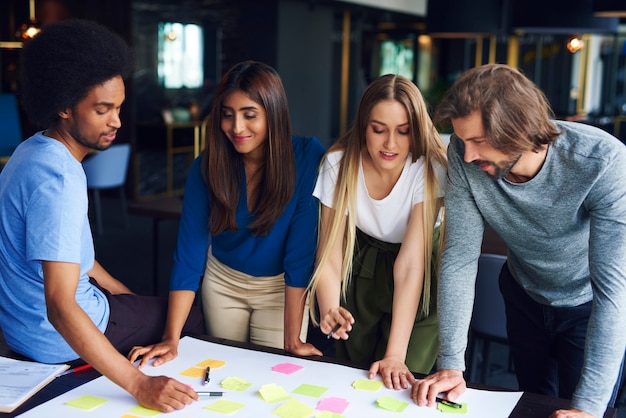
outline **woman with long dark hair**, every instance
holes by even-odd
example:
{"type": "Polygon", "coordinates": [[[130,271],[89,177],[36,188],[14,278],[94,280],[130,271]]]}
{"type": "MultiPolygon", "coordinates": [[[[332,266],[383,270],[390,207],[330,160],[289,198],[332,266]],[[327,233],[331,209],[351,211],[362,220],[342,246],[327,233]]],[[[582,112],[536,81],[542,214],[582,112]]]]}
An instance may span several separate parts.
{"type": "Polygon", "coordinates": [[[308,317],[305,307],[306,289],[312,273],[317,238],[318,204],[312,193],[324,147],[316,138],[292,136],[286,95],[279,74],[269,66],[255,61],[247,61],[236,65],[227,72],[217,89],[212,108],[207,147],[191,167],[187,182],[171,281],[169,314],[162,342],[153,346],[135,348],[130,359],[143,355],[142,365],[154,356],[156,366],[176,356],[181,326],[193,302],[202,277],[201,292],[208,334],[213,336],[278,348],[300,355],[322,354],[314,346],[305,343],[308,317]]]}

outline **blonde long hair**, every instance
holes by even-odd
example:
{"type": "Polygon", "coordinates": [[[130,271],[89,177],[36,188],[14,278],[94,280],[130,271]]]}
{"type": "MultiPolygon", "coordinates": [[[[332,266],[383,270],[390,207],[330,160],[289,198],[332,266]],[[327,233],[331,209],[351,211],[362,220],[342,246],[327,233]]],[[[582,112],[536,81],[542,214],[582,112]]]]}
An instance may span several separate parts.
{"type": "MultiPolygon", "coordinates": [[[[352,261],[356,239],[356,226],[355,222],[357,185],[361,154],[366,146],[365,136],[373,107],[381,101],[396,101],[405,107],[409,119],[410,135],[410,154],[413,162],[423,156],[425,160],[424,222],[424,266],[425,270],[422,300],[422,315],[428,315],[430,309],[432,245],[435,222],[442,207],[441,201],[438,197],[439,184],[433,163],[437,163],[447,169],[446,147],[432,122],[422,95],[416,85],[405,77],[397,75],[386,75],[378,78],[369,85],[362,96],[354,123],[348,132],[329,148],[327,154],[340,150],[344,152],[339,169],[332,207],[334,211],[327,242],[319,242],[318,255],[314,272],[308,288],[314,298],[320,280],[323,268],[328,261],[335,243],[339,238],[343,239],[343,256],[341,272],[341,295],[344,300],[352,270],[352,261]],[[345,219],[345,235],[340,237],[340,229],[345,219]]],[[[310,309],[313,322],[318,324],[315,312],[315,303],[310,303],[310,309]]],[[[320,231],[323,226],[320,222],[320,231]]]]}

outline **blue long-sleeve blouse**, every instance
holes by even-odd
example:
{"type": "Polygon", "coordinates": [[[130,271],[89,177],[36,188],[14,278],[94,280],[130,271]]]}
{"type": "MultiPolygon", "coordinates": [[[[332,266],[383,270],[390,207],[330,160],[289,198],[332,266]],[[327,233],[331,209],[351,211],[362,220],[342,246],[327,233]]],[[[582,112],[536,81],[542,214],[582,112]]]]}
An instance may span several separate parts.
{"type": "Polygon", "coordinates": [[[254,236],[248,226],[252,220],[247,205],[245,184],[236,212],[237,231],[226,231],[211,237],[209,231],[209,191],[202,177],[200,156],[193,162],[187,177],[173,269],[170,281],[170,290],[197,290],[205,269],[209,244],[213,255],[222,263],[238,271],[254,276],[273,276],[285,272],[285,284],[292,287],[306,287],[312,273],[316,248],[319,211],[318,202],[312,194],[324,148],[317,138],[293,136],[292,140],[295,157],[296,179],[294,194],[268,235],[254,236]]]}

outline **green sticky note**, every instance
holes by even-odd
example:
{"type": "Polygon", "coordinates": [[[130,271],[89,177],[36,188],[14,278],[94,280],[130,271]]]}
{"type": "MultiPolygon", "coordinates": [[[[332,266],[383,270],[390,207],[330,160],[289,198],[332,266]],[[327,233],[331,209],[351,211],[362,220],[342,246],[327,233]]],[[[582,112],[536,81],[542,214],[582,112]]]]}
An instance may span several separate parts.
{"type": "Polygon", "coordinates": [[[320,411],[322,412],[318,412],[315,416],[315,418],[345,418],[344,416],[339,414],[328,411],[320,411]]]}
{"type": "Polygon", "coordinates": [[[275,384],[267,384],[262,386],[259,392],[261,396],[265,401],[269,403],[273,403],[285,400],[290,399],[290,396],[282,387],[275,384]]]}
{"type": "Polygon", "coordinates": [[[232,414],[245,407],[245,405],[240,403],[222,399],[204,407],[205,409],[223,414],[227,414],[228,415],[232,414]]]}
{"type": "Polygon", "coordinates": [[[238,377],[227,377],[221,382],[221,386],[225,389],[235,391],[242,392],[252,386],[252,383],[238,377]]]}
{"type": "Polygon", "coordinates": [[[282,418],[307,418],[311,417],[314,413],[314,409],[307,405],[294,399],[291,399],[280,406],[273,411],[273,414],[278,416],[282,418]]]}
{"type": "Polygon", "coordinates": [[[376,400],[377,407],[394,412],[403,412],[408,405],[408,403],[403,401],[398,400],[392,397],[384,396],[376,400]]]}
{"type": "Polygon", "coordinates": [[[461,403],[462,407],[460,408],[456,408],[451,406],[445,405],[439,402],[437,404],[437,408],[440,412],[444,413],[455,414],[467,414],[468,410],[468,408],[467,403],[461,403]]]}
{"type": "Polygon", "coordinates": [[[326,392],[329,389],[324,387],[314,385],[306,384],[302,384],[295,389],[292,393],[304,395],[313,397],[318,398],[326,392]]]}
{"type": "Polygon", "coordinates": [[[92,410],[109,401],[106,399],[88,395],[84,395],[76,399],[66,402],[65,404],[73,407],[87,411],[92,410]]]}
{"type": "Polygon", "coordinates": [[[149,417],[156,416],[163,413],[159,411],[146,408],[140,405],[136,405],[136,406],[130,409],[129,412],[141,415],[142,416],[147,416],[149,417]]]}
{"type": "Polygon", "coordinates": [[[376,392],[383,386],[383,382],[374,380],[362,379],[363,380],[358,380],[354,381],[352,385],[355,389],[367,391],[376,392]]]}

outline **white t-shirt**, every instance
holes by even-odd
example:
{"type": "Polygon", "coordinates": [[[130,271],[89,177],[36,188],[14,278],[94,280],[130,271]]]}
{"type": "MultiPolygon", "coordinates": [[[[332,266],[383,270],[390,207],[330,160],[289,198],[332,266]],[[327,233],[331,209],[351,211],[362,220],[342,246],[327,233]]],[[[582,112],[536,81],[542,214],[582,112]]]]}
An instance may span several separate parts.
{"type": "MultiPolygon", "coordinates": [[[[425,161],[423,156],[412,163],[410,154],[399,178],[392,190],[384,199],[377,200],[370,197],[366,187],[362,165],[360,160],[357,190],[357,203],[358,211],[355,219],[356,227],[368,235],[388,243],[401,243],[403,239],[414,205],[424,200],[424,167],[425,161]]],[[[343,151],[336,151],[327,155],[321,168],[313,194],[325,206],[332,207],[334,194],[340,165],[343,155],[343,151]]],[[[444,193],[445,181],[445,169],[436,163],[435,170],[439,183],[438,197],[442,197],[444,193]]]]}

